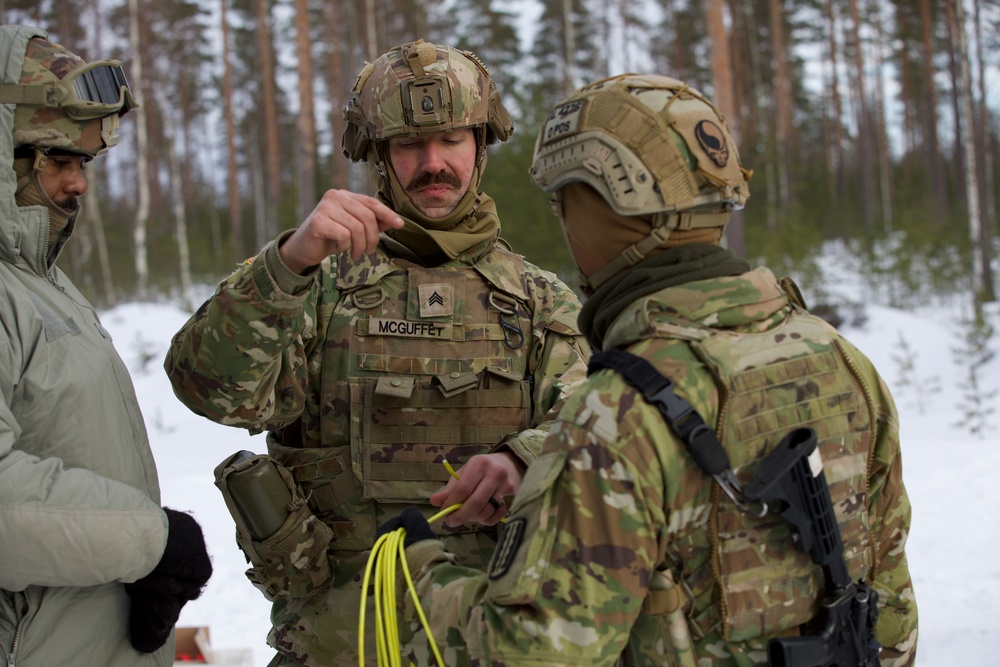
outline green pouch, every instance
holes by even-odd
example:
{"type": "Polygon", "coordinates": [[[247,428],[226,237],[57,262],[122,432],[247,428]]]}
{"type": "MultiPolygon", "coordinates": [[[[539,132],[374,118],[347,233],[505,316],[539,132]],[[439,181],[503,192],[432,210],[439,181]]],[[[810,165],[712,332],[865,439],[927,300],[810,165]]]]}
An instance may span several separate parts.
{"type": "Polygon", "coordinates": [[[290,513],[288,518],[275,534],[261,542],[253,542],[254,555],[249,558],[255,566],[246,572],[247,577],[271,599],[279,597],[291,600],[310,596],[325,586],[332,579],[332,569],[326,552],[333,535],[332,530],[315,516],[303,501],[290,513]]]}
{"type": "Polygon", "coordinates": [[[332,569],[326,552],[333,536],[333,531],[313,514],[290,472],[269,456],[240,452],[223,461],[215,470],[216,486],[220,489],[236,525],[236,540],[251,566],[246,572],[247,578],[271,601],[280,598],[292,600],[312,595],[332,579],[332,569]]]}

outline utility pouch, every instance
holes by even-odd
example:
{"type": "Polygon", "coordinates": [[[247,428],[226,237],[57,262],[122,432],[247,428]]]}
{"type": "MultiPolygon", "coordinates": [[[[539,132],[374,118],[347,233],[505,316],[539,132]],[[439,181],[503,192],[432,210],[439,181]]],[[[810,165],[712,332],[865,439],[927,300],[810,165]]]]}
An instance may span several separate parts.
{"type": "Polygon", "coordinates": [[[241,451],[221,462],[215,470],[215,483],[222,493],[236,525],[237,542],[252,567],[245,572],[247,577],[271,602],[277,598],[296,599],[311,595],[328,583],[333,575],[326,551],[333,535],[332,530],[313,514],[289,472],[269,456],[241,451]]]}

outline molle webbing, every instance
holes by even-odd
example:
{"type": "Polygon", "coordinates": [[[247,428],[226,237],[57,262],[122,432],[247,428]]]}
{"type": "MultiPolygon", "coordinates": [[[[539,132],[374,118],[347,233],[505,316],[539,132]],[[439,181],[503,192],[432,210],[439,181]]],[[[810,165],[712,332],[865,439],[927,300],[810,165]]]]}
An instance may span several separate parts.
{"type": "Polygon", "coordinates": [[[467,389],[448,396],[438,387],[414,389],[408,397],[382,395],[376,391],[377,382],[370,379],[352,380],[352,413],[361,417],[353,436],[361,454],[354,458],[364,484],[364,496],[384,500],[404,500],[426,497],[448,480],[449,474],[441,462],[445,458],[457,468],[474,455],[486,451],[509,434],[528,427],[531,399],[528,383],[514,383],[513,389],[467,389]]]}
{"type": "MultiPolygon", "coordinates": [[[[866,575],[872,562],[871,545],[867,530],[867,463],[873,427],[867,407],[872,399],[850,370],[829,329],[814,317],[797,311],[775,329],[762,333],[744,333],[704,328],[708,336],[686,341],[714,376],[720,391],[717,429],[691,437],[703,427],[697,409],[676,396],[665,401],[656,400],[672,392],[672,383],[662,376],[659,385],[647,381],[644,393],[663,414],[700,466],[708,474],[730,463],[738,485],[748,484],[759,463],[790,429],[803,425],[816,429],[852,579],[866,575]],[[724,443],[721,456],[711,443],[724,443]],[[691,446],[699,439],[706,447],[691,446]]],[[[823,573],[807,554],[792,547],[788,524],[774,512],[761,517],[741,510],[726,495],[717,493],[710,523],[716,576],[701,576],[697,570],[685,581],[694,599],[710,606],[690,610],[691,630],[701,637],[720,627],[727,641],[741,641],[790,630],[816,617],[823,573]],[[721,601],[712,589],[721,591],[721,601]]],[[[610,360],[619,355],[638,359],[618,350],[608,350],[591,358],[591,372],[600,367],[621,368],[610,360]]],[[[683,545],[692,534],[710,529],[699,520],[683,527],[671,542],[683,545]]]]}
{"type": "MultiPolygon", "coordinates": [[[[719,421],[716,429],[729,455],[739,482],[747,485],[760,462],[792,427],[809,426],[815,429],[839,526],[847,550],[844,555],[853,579],[866,575],[872,562],[871,545],[867,530],[867,465],[873,427],[867,407],[873,400],[857,380],[835,342],[836,333],[816,317],[795,311],[780,325],[764,333],[738,333],[723,331],[690,345],[713,374],[720,389],[719,421]]],[[[755,517],[741,512],[724,497],[716,506],[713,540],[722,599],[721,618],[724,637],[733,642],[776,633],[806,623],[816,615],[823,579],[821,570],[806,553],[789,547],[790,530],[780,516],[755,517]]]]}
{"type": "Polygon", "coordinates": [[[609,91],[606,95],[592,99],[585,112],[586,117],[581,126],[581,132],[593,127],[602,128],[615,127],[617,137],[627,137],[626,145],[631,152],[640,157],[654,175],[665,201],[671,202],[686,201],[699,195],[698,185],[688,164],[671,137],[669,129],[659,117],[651,117],[645,104],[623,90],[609,91]]]}

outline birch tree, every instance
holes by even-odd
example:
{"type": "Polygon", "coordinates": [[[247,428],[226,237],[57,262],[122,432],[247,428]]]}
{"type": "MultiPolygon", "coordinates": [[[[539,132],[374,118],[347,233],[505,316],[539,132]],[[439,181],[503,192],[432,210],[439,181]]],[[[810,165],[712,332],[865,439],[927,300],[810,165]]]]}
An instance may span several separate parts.
{"type": "Polygon", "coordinates": [[[980,200],[975,155],[975,142],[972,126],[972,88],[967,55],[968,51],[966,38],[964,5],[962,0],[955,0],[955,12],[961,86],[960,122],[964,128],[965,146],[964,155],[965,161],[966,201],[968,212],[972,254],[973,296],[977,314],[981,313],[981,304],[996,300],[990,266],[992,235],[983,227],[980,210],[980,200]]]}
{"type": "MultiPolygon", "coordinates": [[[[149,175],[147,151],[148,140],[147,131],[147,109],[140,103],[139,109],[134,110],[136,117],[136,158],[137,204],[133,229],[133,247],[136,277],[135,293],[139,301],[147,301],[149,294],[149,272],[147,238],[147,228],[149,220],[149,175]]],[[[130,80],[137,82],[143,82],[143,69],[140,28],[141,0],[128,0],[129,34],[132,55],[130,80]]]]}

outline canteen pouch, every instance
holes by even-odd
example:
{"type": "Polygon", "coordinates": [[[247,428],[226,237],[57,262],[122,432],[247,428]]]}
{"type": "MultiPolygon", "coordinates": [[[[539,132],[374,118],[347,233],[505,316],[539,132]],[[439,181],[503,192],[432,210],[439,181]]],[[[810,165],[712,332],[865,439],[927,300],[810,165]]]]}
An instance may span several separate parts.
{"type": "Polygon", "coordinates": [[[289,472],[270,456],[241,451],[221,462],[215,469],[215,483],[222,493],[236,526],[236,540],[251,566],[246,572],[247,578],[271,601],[281,598],[291,600],[309,596],[324,587],[332,579],[332,569],[326,552],[333,535],[332,530],[313,514],[289,472]]]}

